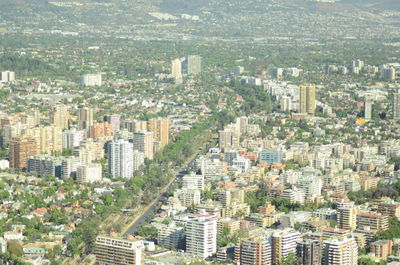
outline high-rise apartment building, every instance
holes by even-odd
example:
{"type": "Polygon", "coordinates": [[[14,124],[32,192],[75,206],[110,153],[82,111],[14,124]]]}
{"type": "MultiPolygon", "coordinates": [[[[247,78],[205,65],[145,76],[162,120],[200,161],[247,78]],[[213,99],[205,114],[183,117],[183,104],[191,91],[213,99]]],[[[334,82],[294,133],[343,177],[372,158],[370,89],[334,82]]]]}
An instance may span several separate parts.
{"type": "Polygon", "coordinates": [[[373,102],[370,100],[365,100],[364,107],[364,117],[366,121],[370,121],[372,118],[372,108],[373,102]]]}
{"type": "Polygon", "coordinates": [[[321,247],[321,242],[317,240],[305,239],[297,242],[296,252],[298,259],[299,257],[298,264],[301,265],[316,265],[321,263],[322,254],[321,251],[322,245],[321,247]]]}
{"type": "Polygon", "coordinates": [[[357,208],[355,207],[342,207],[338,209],[338,223],[339,227],[345,229],[352,230],[356,229],[357,225],[357,208]]]}
{"type": "Polygon", "coordinates": [[[300,232],[290,229],[287,229],[283,230],[275,231],[272,235],[272,263],[275,264],[279,264],[279,262],[283,259],[287,257],[290,253],[295,253],[296,251],[297,242],[300,238],[301,236],[300,232]]]}
{"type": "Polygon", "coordinates": [[[182,63],[181,59],[174,59],[171,64],[171,76],[175,79],[181,79],[182,77],[182,63]]]}
{"type": "Polygon", "coordinates": [[[120,129],[121,122],[120,115],[114,114],[110,115],[106,115],[104,118],[104,121],[112,125],[113,127],[113,131],[119,131],[120,129]]]}
{"type": "Polygon", "coordinates": [[[115,177],[130,178],[133,176],[133,144],[125,140],[115,140],[117,141],[110,142],[107,147],[108,151],[108,167],[109,173],[115,177]]]}
{"type": "Polygon", "coordinates": [[[9,71],[2,71],[4,72],[0,72],[0,83],[2,83],[11,82],[15,80],[15,72],[9,71]]]}
{"type": "Polygon", "coordinates": [[[53,125],[62,129],[67,129],[69,125],[69,113],[67,107],[64,105],[58,105],[54,107],[51,113],[50,118],[51,122],[53,125]]]}
{"type": "Polygon", "coordinates": [[[206,258],[210,256],[216,252],[217,226],[217,219],[215,216],[206,214],[199,214],[190,216],[186,224],[186,252],[191,255],[199,257],[206,258]]]}
{"type": "Polygon", "coordinates": [[[396,69],[393,67],[389,67],[383,66],[381,70],[381,78],[384,79],[391,81],[394,81],[396,78],[396,69]]]}
{"type": "Polygon", "coordinates": [[[98,87],[102,86],[102,75],[100,74],[86,74],[82,76],[81,81],[81,85],[87,87],[98,87]]]}
{"type": "Polygon", "coordinates": [[[46,176],[61,177],[62,162],[60,159],[46,154],[47,155],[38,155],[32,156],[28,158],[27,165],[27,171],[36,175],[37,176],[42,177],[46,176]]]}
{"type": "Polygon", "coordinates": [[[323,256],[322,265],[358,265],[358,248],[356,240],[352,237],[344,237],[342,238],[332,238],[328,239],[323,242],[323,256]]]}
{"type": "Polygon", "coordinates": [[[80,130],[87,129],[92,125],[94,124],[93,115],[94,117],[94,112],[92,108],[84,107],[82,108],[80,108],[78,112],[78,129],[80,130]]]}
{"type": "Polygon", "coordinates": [[[197,55],[189,55],[186,60],[185,60],[183,65],[184,65],[187,75],[199,75],[201,72],[201,56],[197,55]]]}
{"type": "Polygon", "coordinates": [[[204,189],[204,176],[202,175],[197,175],[196,173],[192,172],[192,173],[184,175],[182,179],[183,184],[182,185],[183,188],[192,189],[197,189],[203,191],[204,189]]]}
{"type": "Polygon", "coordinates": [[[393,119],[398,120],[400,119],[400,94],[399,92],[395,92],[397,93],[394,93],[393,104],[393,119]]]}
{"type": "Polygon", "coordinates": [[[36,127],[29,129],[27,129],[25,134],[35,140],[37,144],[37,154],[43,154],[62,151],[62,130],[60,127],[52,126],[43,126],[41,127],[36,127]]]}
{"type": "Polygon", "coordinates": [[[149,125],[148,127],[151,132],[153,132],[153,140],[159,142],[161,147],[162,147],[166,146],[169,142],[169,131],[170,123],[169,119],[158,118],[156,119],[150,119],[149,121],[149,125]]]}
{"type": "Polygon", "coordinates": [[[16,137],[11,139],[9,147],[9,155],[10,167],[13,168],[17,168],[22,169],[27,167],[27,160],[29,157],[37,154],[37,144],[35,140],[29,137],[23,136],[21,137],[16,137]]]}
{"type": "Polygon", "coordinates": [[[389,219],[387,215],[383,215],[379,213],[371,212],[366,212],[362,213],[357,214],[357,228],[359,229],[363,229],[366,227],[373,230],[379,230],[377,231],[383,230],[387,230],[389,227],[389,219]]]}
{"type": "Polygon", "coordinates": [[[240,133],[236,130],[229,128],[219,131],[219,147],[224,150],[237,148],[239,146],[240,142],[240,133]]]}
{"type": "Polygon", "coordinates": [[[105,122],[101,123],[98,123],[94,124],[89,127],[89,132],[88,134],[89,138],[93,138],[94,139],[100,137],[108,136],[112,136],[113,134],[113,125],[109,123],[105,122]]]}
{"type": "Polygon", "coordinates": [[[177,226],[176,222],[172,222],[164,225],[160,225],[158,229],[157,238],[157,242],[159,245],[172,250],[183,249],[184,245],[185,233],[185,228],[181,226],[177,226]]]}
{"type": "Polygon", "coordinates": [[[137,132],[146,131],[148,130],[147,123],[146,121],[138,120],[124,120],[123,124],[123,128],[128,130],[129,132],[133,132],[133,133],[137,132]]]}
{"type": "Polygon", "coordinates": [[[269,242],[263,237],[256,237],[243,240],[238,243],[235,248],[235,264],[246,265],[268,265],[272,264],[271,259],[272,261],[271,254],[271,247],[269,242]]]}
{"type": "Polygon", "coordinates": [[[101,265],[113,265],[117,264],[136,265],[144,265],[144,242],[135,240],[124,239],[115,237],[101,236],[97,236],[95,244],[95,248],[96,264],[101,265]]]}
{"type": "Polygon", "coordinates": [[[82,183],[87,183],[100,182],[102,179],[102,166],[99,164],[91,164],[87,165],[82,165],[77,167],[77,180],[82,183]]]}
{"type": "Polygon", "coordinates": [[[63,148],[67,148],[72,149],[79,146],[82,141],[83,141],[84,137],[84,131],[80,130],[75,129],[77,128],[73,128],[69,130],[67,130],[62,132],[62,144],[63,148]]]}
{"type": "Polygon", "coordinates": [[[153,159],[154,154],[153,150],[153,132],[143,131],[142,132],[138,132],[134,133],[134,145],[133,143],[134,150],[137,150],[143,153],[144,153],[145,158],[149,159],[153,159]]]}
{"type": "Polygon", "coordinates": [[[310,115],[314,115],[315,114],[316,106],[316,86],[311,84],[306,84],[308,85],[301,85],[299,89],[300,89],[299,113],[305,113],[310,115]]]}

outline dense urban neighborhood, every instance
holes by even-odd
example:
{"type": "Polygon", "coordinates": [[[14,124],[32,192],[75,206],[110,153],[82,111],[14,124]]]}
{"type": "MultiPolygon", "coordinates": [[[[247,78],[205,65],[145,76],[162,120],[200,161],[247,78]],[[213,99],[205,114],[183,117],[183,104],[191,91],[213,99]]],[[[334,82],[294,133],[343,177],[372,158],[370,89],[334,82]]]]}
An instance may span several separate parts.
{"type": "Polygon", "coordinates": [[[400,265],[400,3],[396,0],[308,0],[191,1],[187,0],[141,1],[106,0],[47,1],[41,0],[4,0],[0,14],[0,264],[67,265],[81,264],[114,265],[234,264],[239,265],[400,265]]]}

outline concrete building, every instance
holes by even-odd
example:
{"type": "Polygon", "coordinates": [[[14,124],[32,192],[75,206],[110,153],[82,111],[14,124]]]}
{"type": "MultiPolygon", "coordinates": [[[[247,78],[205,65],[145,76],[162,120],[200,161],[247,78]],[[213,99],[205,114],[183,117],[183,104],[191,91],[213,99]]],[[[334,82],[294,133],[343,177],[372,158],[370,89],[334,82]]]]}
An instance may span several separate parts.
{"type": "Polygon", "coordinates": [[[123,140],[117,140],[108,144],[108,165],[109,173],[115,177],[130,178],[133,176],[133,146],[130,142],[123,140]]]}
{"type": "Polygon", "coordinates": [[[49,155],[37,155],[35,156],[29,157],[27,163],[27,171],[36,175],[40,177],[50,176],[55,177],[61,177],[62,169],[62,162],[59,158],[53,157],[49,155]]]}
{"type": "Polygon", "coordinates": [[[102,166],[99,164],[91,164],[87,165],[82,165],[77,167],[77,180],[81,183],[89,183],[100,182],[102,179],[102,166]]]}
{"type": "Polygon", "coordinates": [[[371,243],[371,252],[374,256],[384,260],[386,260],[388,256],[390,256],[392,251],[393,245],[393,241],[391,240],[380,240],[371,243]]]}
{"type": "Polygon", "coordinates": [[[95,139],[100,137],[111,136],[113,135],[113,130],[114,126],[111,124],[107,122],[102,122],[104,123],[98,123],[94,124],[89,127],[89,131],[88,135],[90,139],[91,138],[95,139]]]}
{"type": "Polygon", "coordinates": [[[297,241],[300,239],[301,235],[299,232],[291,229],[286,229],[284,230],[280,230],[273,232],[272,237],[272,263],[274,264],[278,264],[291,253],[296,253],[297,241]]]}
{"type": "Polygon", "coordinates": [[[357,225],[357,208],[353,207],[342,207],[338,209],[338,223],[339,227],[345,229],[352,230],[356,229],[357,225]]]}
{"type": "Polygon", "coordinates": [[[0,72],[0,83],[5,83],[15,81],[15,72],[9,71],[2,71],[4,72],[0,72]]]}
{"type": "Polygon", "coordinates": [[[398,120],[400,119],[400,94],[399,92],[395,92],[393,96],[394,96],[393,101],[393,119],[398,120]]]}
{"type": "Polygon", "coordinates": [[[223,150],[230,149],[234,149],[239,147],[240,141],[240,133],[236,130],[230,129],[232,128],[229,128],[219,131],[219,148],[223,150]]]}
{"type": "Polygon", "coordinates": [[[106,115],[104,118],[104,122],[108,123],[112,125],[112,131],[119,131],[121,126],[121,124],[120,115],[114,114],[110,115],[106,115]]]}
{"type": "Polygon", "coordinates": [[[157,244],[168,249],[173,250],[182,249],[184,248],[185,238],[185,228],[181,226],[177,226],[175,222],[171,222],[170,224],[166,225],[162,225],[158,228],[157,237],[157,244]]]}
{"type": "Polygon", "coordinates": [[[314,265],[321,264],[322,255],[321,251],[322,245],[320,241],[316,240],[307,239],[303,239],[303,240],[297,242],[296,251],[297,257],[299,258],[298,263],[300,265],[314,265]]]}
{"type": "Polygon", "coordinates": [[[88,74],[82,75],[81,80],[81,85],[85,87],[98,87],[102,86],[102,75],[98,73],[99,74],[88,74]]]}
{"type": "Polygon", "coordinates": [[[364,117],[366,121],[370,121],[372,118],[372,108],[373,102],[370,100],[365,100],[364,107],[364,117]]]}
{"type": "Polygon", "coordinates": [[[11,139],[9,147],[9,156],[10,166],[11,168],[15,168],[22,169],[27,167],[27,161],[29,157],[37,154],[37,144],[35,140],[29,137],[22,136],[24,137],[16,137],[11,139]]]}
{"type": "Polygon", "coordinates": [[[42,126],[40,127],[36,127],[27,129],[25,134],[29,137],[33,138],[37,144],[37,154],[49,154],[53,152],[62,152],[62,130],[60,127],[52,126],[42,126]]]}
{"type": "Polygon", "coordinates": [[[174,192],[174,197],[178,199],[181,203],[182,205],[186,207],[191,207],[200,204],[201,200],[201,191],[197,189],[179,189],[174,192]]]}
{"type": "Polygon", "coordinates": [[[255,237],[243,240],[242,240],[236,245],[235,250],[235,264],[246,265],[268,265],[272,264],[271,259],[272,261],[271,254],[271,247],[269,242],[265,238],[261,237],[255,237]]]}
{"type": "Polygon", "coordinates": [[[182,188],[191,189],[196,189],[202,191],[204,190],[204,176],[202,175],[197,175],[196,173],[192,172],[192,173],[184,175],[182,179],[182,188]]]}
{"type": "Polygon", "coordinates": [[[322,265],[358,265],[358,248],[356,240],[352,237],[345,237],[343,238],[334,238],[328,239],[323,242],[323,256],[322,265]]]}
{"type": "Polygon", "coordinates": [[[151,132],[153,132],[153,140],[159,142],[161,148],[165,146],[169,143],[169,136],[170,120],[168,119],[159,118],[155,119],[150,119],[149,122],[148,127],[151,132]]]}
{"type": "Polygon", "coordinates": [[[304,204],[305,200],[305,195],[304,191],[299,189],[295,187],[291,188],[293,189],[285,189],[282,194],[279,195],[279,198],[284,199],[286,199],[292,202],[292,203],[296,203],[304,204]]]}
{"type": "Polygon", "coordinates": [[[182,79],[182,63],[181,59],[174,59],[171,63],[171,75],[175,80],[179,80],[182,79]]]}
{"type": "Polygon", "coordinates": [[[360,229],[364,229],[364,227],[368,227],[373,230],[387,230],[389,227],[389,220],[387,215],[383,215],[379,213],[375,213],[372,212],[368,213],[361,213],[357,214],[357,228],[360,229]]]}
{"type": "Polygon", "coordinates": [[[132,133],[146,131],[148,130],[148,125],[146,121],[136,120],[124,120],[123,124],[123,128],[128,130],[130,132],[134,132],[132,133]]]}
{"type": "Polygon", "coordinates": [[[183,64],[184,70],[189,76],[191,75],[195,76],[200,74],[202,69],[201,68],[201,56],[197,55],[189,55],[183,64]]]}
{"type": "Polygon", "coordinates": [[[96,257],[96,264],[107,265],[123,264],[138,265],[144,265],[144,245],[143,241],[125,239],[114,237],[101,236],[97,236],[95,244],[95,249],[94,253],[96,257]]]}
{"type": "Polygon", "coordinates": [[[68,129],[69,123],[69,113],[67,107],[64,105],[56,105],[52,110],[50,114],[50,120],[53,125],[62,129],[68,129]]]}
{"type": "Polygon", "coordinates": [[[199,214],[190,216],[186,224],[186,252],[190,255],[199,257],[206,258],[216,253],[216,249],[217,245],[216,243],[217,235],[217,218],[214,216],[206,214],[199,214]]]}
{"type": "Polygon", "coordinates": [[[137,150],[143,153],[144,153],[145,158],[152,160],[154,156],[153,137],[153,132],[143,131],[142,132],[138,132],[134,133],[134,142],[133,146],[134,150],[137,150]]]}
{"type": "Polygon", "coordinates": [[[271,165],[276,162],[279,163],[283,162],[282,161],[282,152],[279,150],[268,149],[266,150],[262,150],[259,154],[259,161],[262,162],[268,162],[269,165],[271,165]]]}
{"type": "Polygon", "coordinates": [[[87,129],[92,125],[94,124],[94,120],[93,115],[94,117],[94,110],[91,108],[85,107],[78,109],[78,129],[81,130],[87,129]]]}
{"type": "Polygon", "coordinates": [[[79,146],[83,140],[84,138],[84,131],[82,130],[78,130],[75,128],[71,128],[73,129],[63,131],[62,134],[62,146],[63,148],[74,149],[74,148],[79,146]]]}
{"type": "Polygon", "coordinates": [[[315,114],[316,106],[316,86],[311,84],[307,84],[309,85],[302,85],[299,87],[300,91],[299,109],[299,113],[306,113],[310,115],[314,115],[315,114]]]}

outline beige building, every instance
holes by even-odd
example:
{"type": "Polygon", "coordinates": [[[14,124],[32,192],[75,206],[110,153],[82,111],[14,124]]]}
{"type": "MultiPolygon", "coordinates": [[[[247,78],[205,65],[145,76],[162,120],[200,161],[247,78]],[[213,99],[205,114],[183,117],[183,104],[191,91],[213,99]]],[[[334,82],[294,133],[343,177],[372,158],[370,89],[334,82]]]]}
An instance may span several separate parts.
{"type": "Polygon", "coordinates": [[[113,237],[101,236],[97,236],[95,244],[95,248],[96,264],[101,265],[130,264],[128,265],[144,265],[144,245],[143,241],[132,240],[113,237]]]}
{"type": "Polygon", "coordinates": [[[306,113],[310,115],[314,115],[315,114],[316,106],[316,86],[311,84],[306,84],[308,85],[302,85],[300,86],[300,90],[299,113],[306,113]]]}
{"type": "Polygon", "coordinates": [[[52,124],[53,125],[62,129],[67,129],[69,125],[69,113],[67,107],[64,105],[58,105],[54,107],[50,114],[50,120],[52,124]]]}
{"type": "Polygon", "coordinates": [[[62,130],[60,127],[52,126],[46,126],[42,127],[38,127],[27,129],[25,135],[34,139],[37,143],[37,154],[43,154],[55,152],[62,151],[62,130]]]}
{"type": "Polygon", "coordinates": [[[169,134],[170,120],[168,119],[158,118],[156,119],[150,119],[149,122],[148,127],[151,132],[153,132],[153,137],[154,141],[159,142],[161,148],[165,146],[169,143],[169,134]]]}

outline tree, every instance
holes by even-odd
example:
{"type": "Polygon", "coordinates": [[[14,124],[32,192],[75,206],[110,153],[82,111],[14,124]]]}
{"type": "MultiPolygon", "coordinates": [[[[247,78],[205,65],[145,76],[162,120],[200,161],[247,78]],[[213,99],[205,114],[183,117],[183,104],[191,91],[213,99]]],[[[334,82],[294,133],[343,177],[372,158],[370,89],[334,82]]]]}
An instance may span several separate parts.
{"type": "Polygon", "coordinates": [[[295,253],[293,252],[291,252],[287,257],[282,260],[282,265],[296,265],[297,263],[298,258],[297,257],[295,253]]]}
{"type": "Polygon", "coordinates": [[[23,251],[22,247],[19,242],[15,240],[12,240],[8,242],[8,247],[7,245],[8,252],[9,252],[13,255],[18,256],[16,257],[21,257],[23,255],[23,251]]]}

